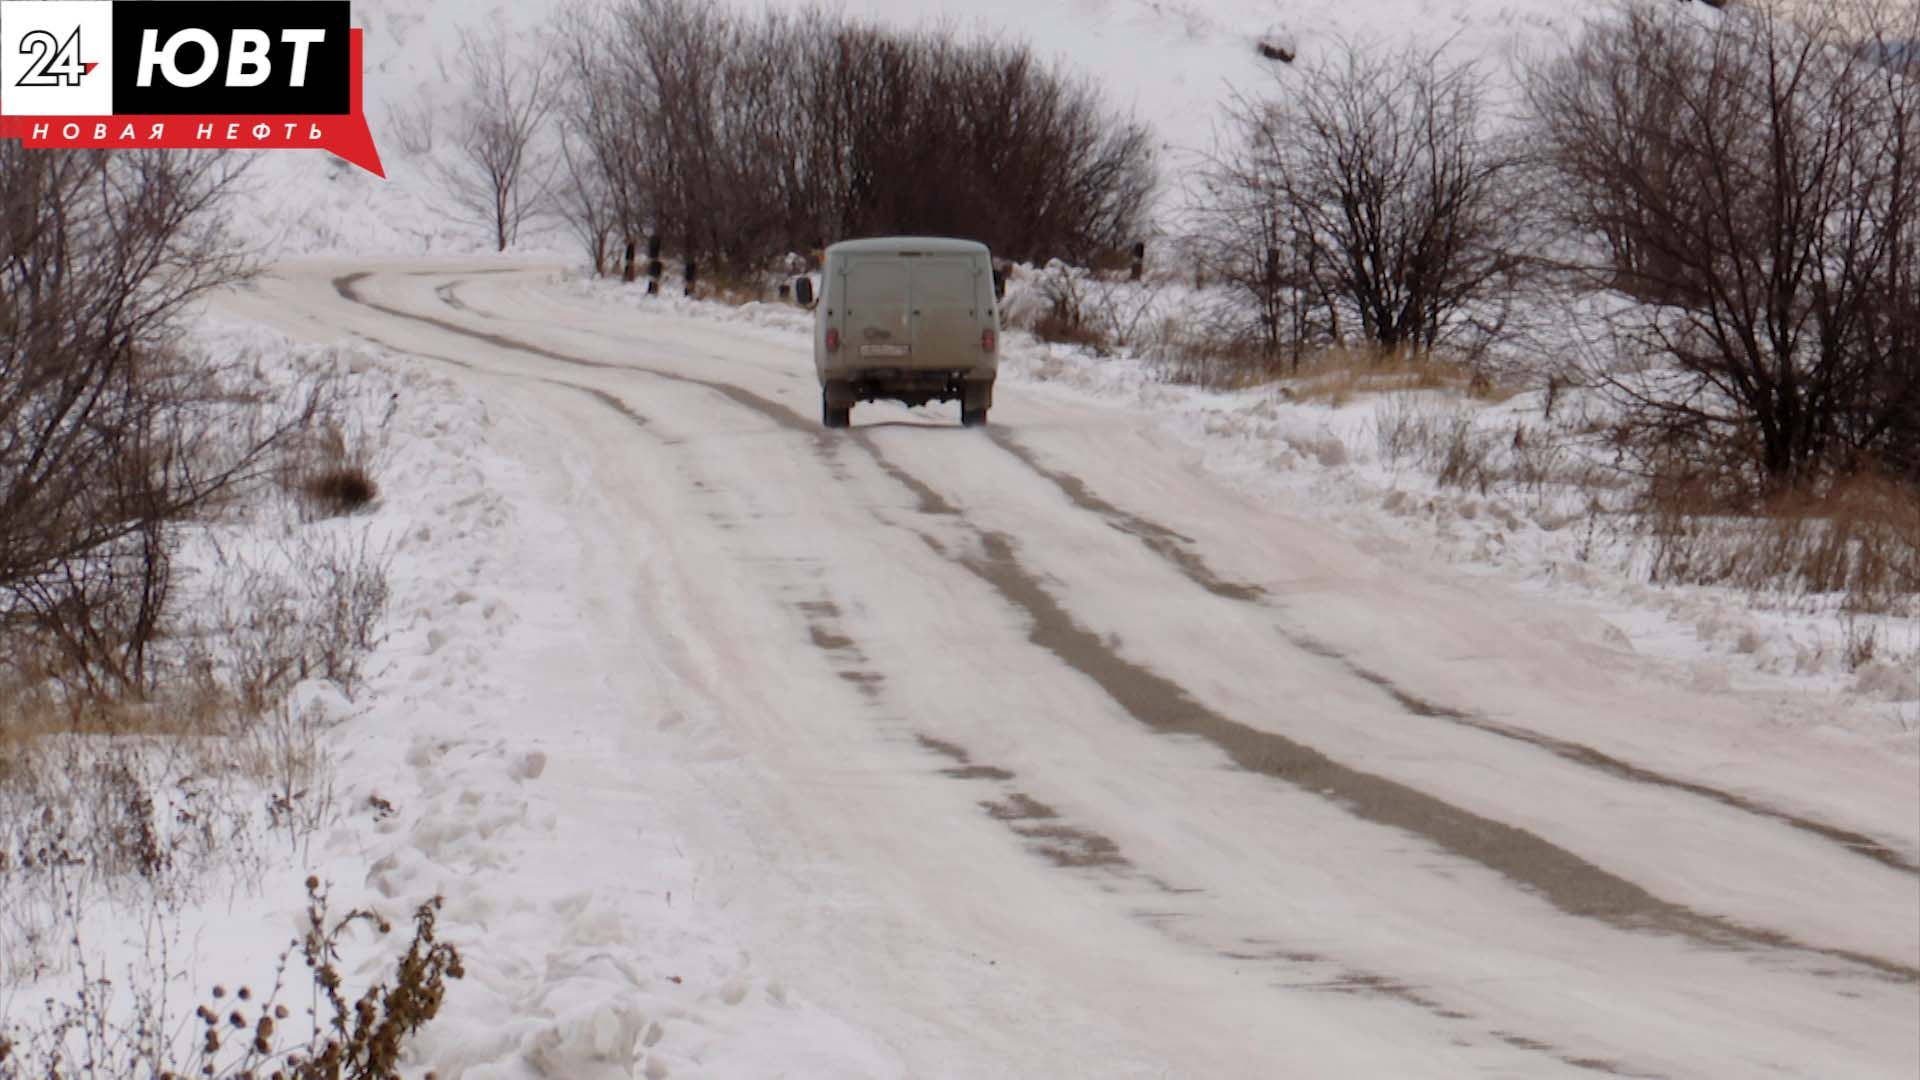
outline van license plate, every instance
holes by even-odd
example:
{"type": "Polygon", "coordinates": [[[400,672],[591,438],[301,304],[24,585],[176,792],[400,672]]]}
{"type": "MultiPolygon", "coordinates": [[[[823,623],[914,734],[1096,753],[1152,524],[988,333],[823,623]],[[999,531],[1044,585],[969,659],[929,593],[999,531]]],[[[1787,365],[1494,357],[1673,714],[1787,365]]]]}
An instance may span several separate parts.
{"type": "Polygon", "coordinates": [[[910,355],[910,347],[902,344],[869,344],[860,346],[860,355],[867,357],[904,357],[910,355]]]}

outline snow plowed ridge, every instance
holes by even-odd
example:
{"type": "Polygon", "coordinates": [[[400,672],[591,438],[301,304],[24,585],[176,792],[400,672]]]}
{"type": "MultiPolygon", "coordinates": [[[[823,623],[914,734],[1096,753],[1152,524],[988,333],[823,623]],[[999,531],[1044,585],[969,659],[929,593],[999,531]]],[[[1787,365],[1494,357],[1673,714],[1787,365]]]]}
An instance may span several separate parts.
{"type": "Polygon", "coordinates": [[[505,593],[527,592],[510,636],[472,661],[488,677],[437,694],[452,714],[432,742],[408,741],[421,816],[376,886],[404,894],[470,878],[490,903],[449,907],[449,921],[501,946],[507,963],[474,982],[495,1040],[476,1057],[546,1074],[749,1063],[775,1032],[811,1034],[808,1075],[1362,1075],[1480,1075],[1912,1072],[1920,912],[1910,766],[1740,723],[1760,702],[1683,691],[1602,642],[1588,615],[1435,574],[1431,580],[1219,487],[1129,412],[1003,384],[992,438],[913,411],[861,406],[850,438],[821,434],[804,341],[782,315],[759,326],[596,306],[537,269],[479,276],[469,265],[291,266],[233,308],[313,336],[363,335],[401,353],[459,360],[453,376],[495,416],[494,451],[526,473],[509,494],[518,536],[495,564],[505,593]],[[1503,734],[1419,716],[1363,671],[1458,711],[1638,764],[1675,782],[1652,785],[1503,734]],[[1556,896],[1563,873],[1528,881],[1535,842],[1630,890],[1575,915],[1556,896]],[[1783,819],[1797,815],[1872,839],[1897,858],[1877,860],[1783,819]],[[1733,935],[1730,940],[1653,918],[1634,892],[1733,935]],[[1409,792],[1405,818],[1366,812],[1371,790],[1409,792]],[[1450,812],[1478,839],[1449,842],[1430,823],[1450,812]],[[1088,666],[1169,692],[1134,696],[1088,666]],[[1289,640],[1305,629],[1332,657],[1289,640]],[[1738,793],[1746,807],[1683,786],[1738,793]]]}

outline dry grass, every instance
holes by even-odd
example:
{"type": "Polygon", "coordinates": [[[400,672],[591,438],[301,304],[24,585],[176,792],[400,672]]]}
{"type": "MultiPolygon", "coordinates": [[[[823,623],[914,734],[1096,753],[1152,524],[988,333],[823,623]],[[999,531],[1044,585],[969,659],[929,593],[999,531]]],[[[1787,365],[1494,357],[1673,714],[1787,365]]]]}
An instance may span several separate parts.
{"type": "Polygon", "coordinates": [[[1163,320],[1146,352],[1167,382],[1220,391],[1235,391],[1267,385],[1284,379],[1292,368],[1286,357],[1270,354],[1230,329],[1209,327],[1201,318],[1170,318],[1163,320]]]}
{"type": "Polygon", "coordinates": [[[105,897],[126,905],[170,910],[193,896],[206,870],[218,864],[246,873],[257,868],[252,838],[259,810],[251,785],[238,783],[232,756],[232,714],[198,688],[186,688],[155,701],[76,704],[40,693],[0,700],[0,896],[0,992],[16,979],[26,982],[70,966],[73,923],[84,898],[105,897]]]}
{"type": "Polygon", "coordinates": [[[1440,485],[1486,492],[1501,477],[1493,461],[1499,436],[1476,426],[1476,409],[1413,393],[1400,393],[1388,399],[1376,412],[1374,427],[1376,447],[1382,461],[1394,467],[1411,465],[1432,473],[1440,485]]]}
{"type": "MultiPolygon", "coordinates": [[[[778,303],[778,282],[764,275],[748,275],[704,276],[696,280],[694,294],[696,299],[737,307],[757,302],[778,303]]],[[[679,278],[662,278],[661,295],[671,297],[684,295],[684,281],[679,278]]]]}
{"type": "MultiPolygon", "coordinates": [[[[325,708],[296,707],[288,698],[301,679],[326,679],[351,693],[382,626],[388,594],[386,558],[348,523],[314,521],[354,512],[378,499],[373,462],[378,434],[400,399],[383,385],[377,402],[349,400],[340,363],[330,358],[280,376],[239,360],[220,369],[195,399],[209,435],[189,470],[198,476],[235,460],[223,441],[251,444],[251,431],[270,420],[276,439],[235,474],[244,477],[132,553],[150,573],[131,594],[144,632],[143,649],[113,680],[99,676],[113,649],[73,647],[73,611],[102,594],[100,578],[124,572],[106,559],[75,565],[71,599],[33,607],[35,581],[10,581],[0,596],[0,1001],[42,976],[72,972],[87,914],[106,904],[128,925],[165,926],[214,883],[255,881],[267,864],[258,841],[276,830],[301,843],[333,815],[325,708]],[[220,536],[246,536],[249,560],[208,560],[220,536]]],[[[102,605],[84,626],[112,648],[128,633],[124,608],[102,605]]],[[[0,1066],[0,1077],[53,1074],[19,1054],[0,1066]]],[[[54,1025],[69,1035],[105,1018],[66,1015],[54,1025]]],[[[105,1071],[88,1075],[159,1075],[152,1071],[105,1071]]]]}
{"type": "Polygon", "coordinates": [[[364,655],[376,643],[388,593],[384,555],[338,533],[338,527],[302,526],[289,546],[267,558],[225,560],[169,641],[168,672],[141,696],[104,697],[62,677],[58,662],[20,649],[0,660],[0,965],[7,981],[66,968],[76,896],[105,896],[119,903],[170,911],[191,897],[211,867],[225,866],[246,875],[258,871],[257,836],[277,832],[296,848],[334,816],[325,711],[291,704],[287,696],[301,679],[324,677],[348,692],[359,682],[364,655]]]}
{"type": "MultiPolygon", "coordinates": [[[[1892,480],[1866,474],[1843,479],[1820,491],[1779,496],[1751,509],[1729,510],[1720,486],[1693,470],[1671,466],[1653,477],[1639,519],[1654,582],[1725,586],[1804,597],[1837,596],[1842,611],[1851,614],[1907,614],[1920,605],[1920,491],[1892,480]]],[[[1849,652],[1871,660],[1873,645],[1864,639],[1849,644],[1849,652]]]]}
{"type": "Polygon", "coordinates": [[[322,470],[308,477],[301,490],[313,507],[326,516],[342,516],[349,515],[372,504],[378,495],[379,488],[363,465],[346,464],[322,470]]]}
{"type": "Polygon", "coordinates": [[[281,487],[297,495],[303,511],[310,519],[350,515],[372,505],[380,493],[373,475],[373,451],[370,439],[349,437],[342,423],[328,420],[289,443],[281,459],[279,470],[281,487]]]}
{"type": "Polygon", "coordinates": [[[1038,340],[1048,343],[1083,348],[1099,356],[1106,356],[1112,354],[1112,342],[1109,335],[1089,321],[1073,319],[1067,316],[1051,312],[1037,318],[1031,331],[1038,340]]]}
{"type": "Polygon", "coordinates": [[[367,535],[308,529],[292,534],[275,547],[241,551],[211,545],[212,574],[217,585],[198,598],[192,617],[179,628],[193,643],[190,667],[223,688],[247,716],[266,716],[298,682],[312,678],[329,680],[350,697],[362,682],[364,657],[382,641],[381,628],[390,594],[388,553],[372,545],[367,535]]]}
{"type": "Polygon", "coordinates": [[[1407,350],[1372,350],[1333,348],[1305,357],[1298,371],[1290,373],[1286,381],[1289,392],[1299,401],[1323,401],[1338,408],[1361,396],[1419,391],[1449,391],[1483,402],[1496,403],[1514,396],[1519,390],[1502,385],[1471,366],[1439,356],[1407,350]]]}

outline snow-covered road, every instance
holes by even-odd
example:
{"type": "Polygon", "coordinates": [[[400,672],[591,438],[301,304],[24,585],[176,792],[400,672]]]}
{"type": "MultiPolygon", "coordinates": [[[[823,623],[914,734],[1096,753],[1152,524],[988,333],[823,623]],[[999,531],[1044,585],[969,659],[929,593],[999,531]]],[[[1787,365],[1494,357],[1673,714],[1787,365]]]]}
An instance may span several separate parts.
{"type": "MultiPolygon", "coordinates": [[[[1003,380],[989,429],[963,430],[947,414],[862,405],[851,432],[823,432],[806,341],[788,328],[616,309],[558,284],[555,266],[357,260],[288,264],[222,306],[310,341],[356,337],[445,370],[487,405],[496,447],[523,468],[537,534],[515,565],[546,597],[518,648],[486,663],[495,700],[476,700],[474,738],[540,745],[552,842],[522,858],[483,864],[493,898],[632,895],[594,944],[617,967],[646,967],[655,885],[736,937],[771,1015],[805,1012],[806,1024],[742,1023],[702,1059],[719,1075],[794,1075],[1107,1076],[1915,1076],[1920,1061],[1920,812],[1913,764],[1762,719],[1779,702],[1685,688],[1585,611],[1434,567],[1259,505],[1211,478],[1146,415],[1003,380]],[[685,866],[636,868],[639,835],[670,835],[685,866]]],[[[477,946],[469,966],[512,1026],[514,970],[477,946]]],[[[487,926],[497,957],[513,957],[511,918],[487,926]]]]}

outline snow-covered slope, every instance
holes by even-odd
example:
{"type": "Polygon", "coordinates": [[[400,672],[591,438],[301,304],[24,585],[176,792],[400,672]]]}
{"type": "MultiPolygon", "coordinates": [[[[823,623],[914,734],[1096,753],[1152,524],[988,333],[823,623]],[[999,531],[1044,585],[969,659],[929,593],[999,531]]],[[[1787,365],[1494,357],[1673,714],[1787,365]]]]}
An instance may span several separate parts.
{"type": "MultiPolygon", "coordinates": [[[[1235,90],[1260,90],[1271,80],[1274,63],[1259,56],[1259,41],[1285,39],[1307,60],[1343,40],[1417,44],[1484,61],[1496,75],[1516,51],[1550,39],[1578,19],[1579,7],[1554,0],[849,0],[838,7],[846,14],[904,28],[942,24],[961,32],[1027,41],[1038,54],[1099,85],[1112,107],[1147,120],[1160,135],[1164,207],[1175,212],[1193,156],[1211,147],[1224,104],[1235,90]]],[[[255,165],[251,199],[235,220],[241,231],[273,243],[279,252],[438,253],[481,250],[485,230],[448,218],[424,159],[406,146],[412,116],[441,114],[461,90],[448,71],[462,28],[482,33],[505,27],[527,51],[544,48],[540,32],[563,6],[561,0],[473,5],[454,0],[356,0],[354,18],[367,32],[366,109],[390,178],[385,183],[317,153],[267,155],[255,165]]],[[[521,249],[576,256],[563,236],[551,231],[529,235],[521,249]]],[[[769,0],[767,6],[799,12],[815,9],[810,0],[769,0]]]]}

